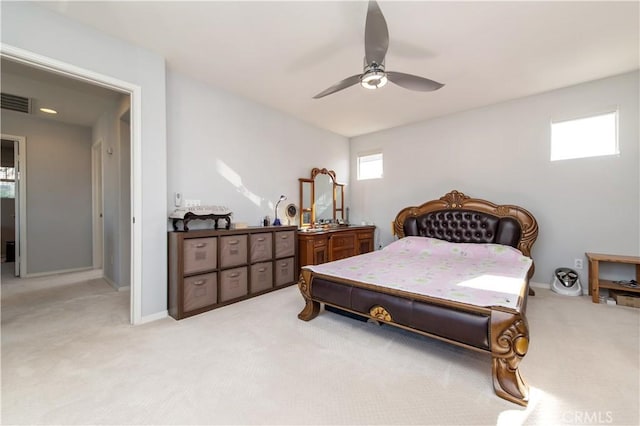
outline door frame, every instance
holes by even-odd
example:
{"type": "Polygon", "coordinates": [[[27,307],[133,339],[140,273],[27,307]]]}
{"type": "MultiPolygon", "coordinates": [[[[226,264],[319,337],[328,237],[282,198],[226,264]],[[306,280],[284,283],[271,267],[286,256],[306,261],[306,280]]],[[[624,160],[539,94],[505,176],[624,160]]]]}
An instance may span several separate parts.
{"type": "Polygon", "coordinates": [[[131,284],[130,299],[130,324],[142,324],[142,204],[142,131],[141,86],[103,74],[86,69],[20,48],[0,43],[0,56],[16,61],[29,66],[62,75],[130,95],[131,127],[131,164],[130,168],[131,184],[131,232],[130,237],[131,257],[130,280],[131,284]]]}
{"type": "Polygon", "coordinates": [[[15,202],[15,227],[14,231],[15,251],[15,277],[21,277],[26,274],[27,258],[27,246],[26,237],[27,233],[26,210],[26,137],[6,134],[1,134],[1,138],[5,140],[11,140],[14,144],[14,159],[17,156],[18,161],[14,165],[18,172],[16,179],[16,192],[17,202],[15,202]]]}
{"type": "Polygon", "coordinates": [[[102,138],[92,145],[92,219],[93,249],[92,253],[93,263],[93,269],[104,269],[104,224],[103,220],[104,202],[104,198],[103,193],[104,189],[103,158],[102,153],[103,145],[102,138]]]}

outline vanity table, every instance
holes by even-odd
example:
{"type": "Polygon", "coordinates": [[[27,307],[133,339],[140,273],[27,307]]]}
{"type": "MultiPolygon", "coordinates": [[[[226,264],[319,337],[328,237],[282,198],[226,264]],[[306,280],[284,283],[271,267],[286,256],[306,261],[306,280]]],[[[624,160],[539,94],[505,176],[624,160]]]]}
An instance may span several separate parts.
{"type": "Polygon", "coordinates": [[[374,250],[374,238],[375,226],[338,226],[338,227],[322,229],[298,230],[299,266],[314,265],[320,264],[353,256],[370,252],[374,250]]]}
{"type": "Polygon", "coordinates": [[[298,267],[320,264],[374,251],[374,240],[375,226],[352,226],[344,224],[349,220],[345,216],[344,195],[344,184],[338,183],[334,170],[315,168],[311,171],[310,178],[300,178],[300,228],[297,234],[299,252],[298,267]]]}

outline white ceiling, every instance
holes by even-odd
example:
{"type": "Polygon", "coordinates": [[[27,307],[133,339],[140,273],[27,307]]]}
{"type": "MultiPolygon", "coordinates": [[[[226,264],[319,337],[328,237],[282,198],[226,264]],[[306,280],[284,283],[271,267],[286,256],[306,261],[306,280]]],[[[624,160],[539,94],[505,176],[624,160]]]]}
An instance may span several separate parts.
{"type": "Polygon", "coordinates": [[[220,88],[282,111],[314,125],[349,137],[525,96],[633,70],[639,68],[639,2],[414,2],[384,1],[378,2],[389,27],[390,43],[386,61],[387,70],[411,73],[445,83],[445,87],[435,92],[412,92],[390,84],[379,90],[371,91],[355,86],[318,100],[311,97],[344,78],[361,72],[364,53],[364,26],[367,3],[342,1],[256,2],[83,2],[60,1],[40,3],[46,7],[112,35],[149,49],[165,57],[169,68],[220,88]]]}
{"type": "MultiPolygon", "coordinates": [[[[124,95],[115,91],[74,79],[2,58],[0,62],[2,92],[31,99],[31,115],[44,119],[89,127],[93,126],[102,114],[107,110],[112,108],[124,95]],[[41,112],[39,108],[50,108],[56,110],[57,114],[53,115],[41,112]]],[[[18,112],[9,111],[8,114],[23,114],[18,112]]]]}

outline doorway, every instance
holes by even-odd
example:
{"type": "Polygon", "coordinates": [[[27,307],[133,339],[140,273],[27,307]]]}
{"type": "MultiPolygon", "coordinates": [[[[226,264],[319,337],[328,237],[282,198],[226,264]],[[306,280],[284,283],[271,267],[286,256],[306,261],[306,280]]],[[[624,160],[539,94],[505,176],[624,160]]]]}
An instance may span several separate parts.
{"type": "Polygon", "coordinates": [[[23,254],[26,246],[26,222],[24,218],[26,202],[26,159],[24,155],[25,147],[25,137],[2,134],[0,160],[0,198],[2,215],[1,234],[2,260],[6,263],[13,263],[14,275],[17,277],[21,276],[21,271],[25,270],[26,258],[23,254]]]}
{"type": "Polygon", "coordinates": [[[1,141],[0,166],[0,198],[2,215],[1,234],[1,250],[2,258],[4,263],[10,263],[15,262],[18,272],[15,276],[19,276],[18,262],[16,262],[15,255],[16,228],[15,224],[16,218],[16,196],[15,192],[16,174],[14,156],[14,141],[7,139],[3,137],[1,141]]]}
{"type": "MultiPolygon", "coordinates": [[[[135,217],[140,216],[141,180],[140,169],[141,165],[140,150],[141,137],[140,124],[141,117],[140,102],[141,95],[139,86],[90,71],[17,48],[3,46],[2,57],[33,68],[68,78],[77,80],[128,95],[131,113],[129,137],[130,143],[128,148],[130,161],[127,169],[122,171],[130,182],[128,198],[128,210],[118,210],[118,218],[129,226],[130,232],[114,246],[114,250],[126,245],[129,249],[127,261],[130,266],[124,275],[126,275],[124,282],[130,282],[130,323],[135,324],[142,322],[141,309],[141,237],[138,227],[135,223],[135,217]]],[[[104,268],[105,251],[103,247],[102,255],[98,252],[94,257],[94,265],[101,263],[104,268]]],[[[105,162],[104,153],[114,148],[107,148],[103,145],[101,152],[102,159],[101,164],[105,162]]],[[[102,189],[105,185],[103,169],[102,176],[102,189]]],[[[94,204],[91,208],[95,207],[99,210],[100,206],[94,204]]],[[[92,171],[92,188],[94,175],[92,171]]],[[[94,154],[92,150],[92,163],[94,154]]]]}

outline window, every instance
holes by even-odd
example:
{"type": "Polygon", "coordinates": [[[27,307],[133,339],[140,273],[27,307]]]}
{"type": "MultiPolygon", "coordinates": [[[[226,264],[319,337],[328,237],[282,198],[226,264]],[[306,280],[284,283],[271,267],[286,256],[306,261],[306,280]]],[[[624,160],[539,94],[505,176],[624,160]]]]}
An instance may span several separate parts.
{"type": "Polygon", "coordinates": [[[15,198],[15,167],[0,167],[0,198],[15,198]]]}
{"type": "Polygon", "coordinates": [[[374,153],[376,154],[359,155],[357,159],[357,180],[378,179],[383,177],[383,157],[382,153],[374,153]]]}
{"type": "Polygon", "coordinates": [[[551,123],[551,161],[600,156],[614,155],[619,154],[617,124],[617,110],[603,114],[577,119],[551,123]]]}

